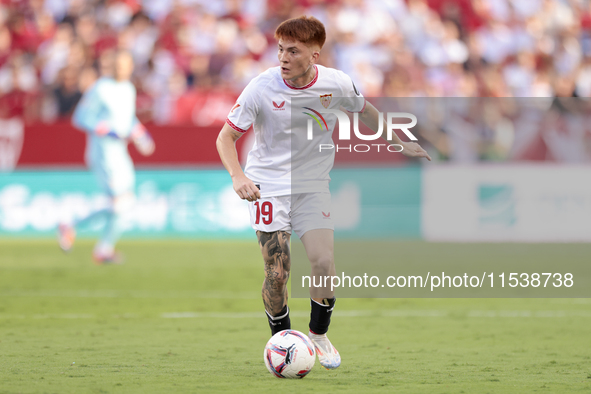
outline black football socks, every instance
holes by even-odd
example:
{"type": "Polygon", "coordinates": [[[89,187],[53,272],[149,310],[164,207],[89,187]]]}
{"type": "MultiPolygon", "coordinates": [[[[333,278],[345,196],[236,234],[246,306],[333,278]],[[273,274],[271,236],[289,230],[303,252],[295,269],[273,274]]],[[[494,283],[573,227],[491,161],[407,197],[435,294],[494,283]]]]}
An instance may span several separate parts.
{"type": "Polygon", "coordinates": [[[330,323],[332,313],[337,298],[326,299],[326,298],[322,300],[322,304],[315,301],[311,298],[311,311],[309,328],[312,333],[320,335],[327,333],[330,323]]]}
{"type": "Polygon", "coordinates": [[[279,316],[272,317],[266,310],[265,312],[267,316],[270,327],[273,335],[281,331],[286,330],[291,328],[291,324],[289,314],[289,309],[286,304],[278,315],[279,316]]]}

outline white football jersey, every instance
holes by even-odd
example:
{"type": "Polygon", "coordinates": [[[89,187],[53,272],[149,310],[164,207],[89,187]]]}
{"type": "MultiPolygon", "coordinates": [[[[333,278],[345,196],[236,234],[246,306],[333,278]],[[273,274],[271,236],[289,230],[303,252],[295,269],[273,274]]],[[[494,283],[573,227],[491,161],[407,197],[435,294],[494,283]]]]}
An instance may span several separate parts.
{"type": "Polygon", "coordinates": [[[339,109],[341,106],[350,112],[362,112],[365,107],[365,99],[357,90],[350,77],[341,71],[316,65],[316,77],[306,86],[297,88],[289,85],[281,76],[280,67],[270,68],[251,81],[244,90],[229,114],[226,122],[236,131],[244,133],[253,125],[256,140],[248,156],[244,174],[260,187],[261,195],[265,197],[289,195],[293,193],[328,192],[329,174],[334,162],[334,149],[319,150],[320,144],[334,145],[331,137],[337,121],[336,114],[320,114],[323,109],[339,109]],[[310,118],[313,126],[313,139],[308,141],[308,122],[310,118]],[[292,107],[294,101],[298,108],[292,107]]]}

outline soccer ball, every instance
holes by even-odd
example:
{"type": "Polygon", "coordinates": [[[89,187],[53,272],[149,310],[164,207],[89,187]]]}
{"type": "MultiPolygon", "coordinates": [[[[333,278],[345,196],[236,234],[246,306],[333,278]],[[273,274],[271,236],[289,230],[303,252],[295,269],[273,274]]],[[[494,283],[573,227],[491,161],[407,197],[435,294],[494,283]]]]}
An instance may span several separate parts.
{"type": "Polygon", "coordinates": [[[268,342],[264,350],[264,361],[267,368],[271,373],[278,378],[291,378],[300,379],[306,376],[311,370],[315,362],[316,356],[313,344],[307,336],[301,332],[294,330],[283,330],[273,336],[268,342]]]}

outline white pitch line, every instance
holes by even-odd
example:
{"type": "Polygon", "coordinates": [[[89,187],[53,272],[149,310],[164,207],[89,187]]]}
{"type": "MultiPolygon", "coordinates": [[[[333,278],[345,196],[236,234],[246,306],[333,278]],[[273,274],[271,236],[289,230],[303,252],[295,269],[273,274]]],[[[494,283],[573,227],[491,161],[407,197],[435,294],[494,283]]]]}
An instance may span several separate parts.
{"type": "MultiPolygon", "coordinates": [[[[476,310],[467,312],[466,316],[473,318],[554,318],[577,317],[591,317],[591,312],[583,311],[531,311],[527,310],[515,311],[479,311],[476,310]]],[[[346,310],[344,311],[336,311],[334,317],[446,317],[450,315],[449,311],[429,310],[346,310]]],[[[175,312],[161,314],[162,318],[176,319],[181,318],[223,318],[230,319],[257,318],[261,316],[262,312],[235,313],[229,312],[175,312]]],[[[299,311],[293,311],[289,313],[293,317],[305,317],[309,316],[309,312],[299,311]]]]}
{"type": "Polygon", "coordinates": [[[66,298],[159,298],[163,299],[174,298],[205,299],[256,299],[260,298],[260,292],[234,292],[212,291],[165,291],[143,290],[59,290],[10,290],[0,291],[0,297],[38,297],[47,298],[51,297],[66,298]]]}
{"type": "MultiPolygon", "coordinates": [[[[192,290],[178,291],[140,290],[112,290],[108,289],[88,290],[58,289],[44,289],[40,290],[0,290],[0,297],[17,297],[66,298],[121,298],[174,299],[178,298],[193,299],[260,299],[260,291],[247,291],[239,292],[217,291],[190,291],[192,290]]],[[[591,304],[591,298],[556,298],[546,300],[551,304],[584,305],[591,304]]],[[[391,316],[396,316],[399,311],[393,310],[391,316]]],[[[434,311],[433,315],[440,314],[442,311],[434,311]]]]}
{"type": "MultiPolygon", "coordinates": [[[[164,313],[159,316],[165,318],[229,318],[239,319],[244,318],[258,318],[264,315],[264,311],[258,312],[241,312],[237,313],[227,312],[182,312],[164,313]]],[[[382,316],[390,316],[375,310],[346,310],[337,312],[339,317],[359,317],[382,316]]],[[[290,311],[290,316],[295,317],[308,317],[310,313],[307,311],[290,311]]]]}
{"type": "MultiPolygon", "coordinates": [[[[443,317],[448,316],[447,312],[438,311],[418,310],[343,310],[335,314],[335,317],[344,317],[348,318],[365,317],[443,317]]],[[[257,312],[175,312],[163,313],[158,317],[168,319],[185,319],[189,318],[198,319],[209,319],[213,318],[232,319],[244,319],[264,317],[264,311],[257,312]]],[[[24,319],[28,318],[37,319],[88,319],[97,318],[98,316],[90,314],[46,314],[24,315],[16,315],[0,314],[0,319],[24,319]]],[[[309,311],[293,311],[289,314],[293,317],[309,317],[309,311]]],[[[112,315],[111,318],[136,318],[140,316],[134,314],[125,314],[121,315],[112,315]]]]}
{"type": "MultiPolygon", "coordinates": [[[[562,310],[546,311],[517,310],[513,311],[503,310],[472,310],[463,315],[470,318],[591,318],[591,311],[566,311],[562,310]]],[[[432,310],[344,310],[335,312],[334,317],[339,318],[375,317],[410,318],[438,318],[450,316],[450,311],[432,310]]],[[[174,312],[162,313],[158,318],[171,319],[185,319],[189,318],[196,319],[251,319],[264,317],[264,311],[256,312],[174,312]]],[[[105,318],[101,315],[87,314],[63,313],[65,314],[38,314],[28,315],[0,314],[0,320],[21,319],[84,319],[105,318]]],[[[110,318],[121,319],[146,318],[153,318],[149,316],[130,313],[121,314],[111,315],[110,318]]],[[[291,311],[291,317],[309,317],[309,311],[291,311]]]]}

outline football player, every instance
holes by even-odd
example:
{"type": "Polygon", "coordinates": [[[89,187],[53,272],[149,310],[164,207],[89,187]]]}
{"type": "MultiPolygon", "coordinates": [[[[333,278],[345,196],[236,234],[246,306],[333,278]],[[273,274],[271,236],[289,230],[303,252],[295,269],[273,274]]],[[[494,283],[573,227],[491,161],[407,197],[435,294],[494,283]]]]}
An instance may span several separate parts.
{"type": "MultiPolygon", "coordinates": [[[[379,127],[379,112],[360,94],[350,77],[338,70],[325,67],[317,64],[326,36],[324,25],[315,18],[304,16],[284,21],[276,30],[279,66],[267,70],[251,81],[244,90],[231,110],[217,140],[217,148],[222,161],[232,179],[234,189],[240,198],[249,201],[251,224],[257,235],[264,262],[265,277],[261,293],[272,334],[290,328],[287,286],[290,270],[290,256],[289,243],[292,230],[300,237],[311,265],[312,276],[335,275],[333,252],[334,244],[334,228],[330,212],[329,173],[334,161],[334,154],[312,154],[317,150],[294,146],[292,136],[307,136],[306,122],[296,127],[292,121],[292,100],[296,98],[309,98],[312,107],[306,107],[310,112],[341,108],[359,113],[359,119],[376,132],[379,127]],[[254,124],[255,142],[248,156],[244,172],[239,164],[235,143],[249,128],[254,124]],[[294,172],[302,168],[313,169],[298,173],[301,178],[295,185],[292,178],[294,172]]],[[[342,358],[326,336],[335,302],[334,292],[324,288],[310,288],[311,310],[309,329],[309,336],[314,344],[321,364],[328,369],[338,368],[342,358]]],[[[392,143],[402,145],[405,156],[431,159],[417,143],[402,141],[394,134],[392,143]]],[[[315,134],[313,147],[319,143],[332,144],[332,134],[337,120],[326,115],[326,131],[315,134]]]]}
{"type": "Polygon", "coordinates": [[[74,228],[101,220],[105,221],[105,226],[102,234],[93,251],[93,258],[97,264],[121,262],[121,256],[115,252],[115,246],[121,234],[121,222],[123,215],[133,207],[134,201],[135,171],[127,146],[130,140],[142,155],[150,155],[154,152],[155,144],[149,133],[136,117],[136,89],[130,81],[134,66],[131,54],[121,50],[113,55],[113,75],[100,77],[84,95],[75,110],[72,120],[74,126],[87,134],[87,143],[85,155],[86,163],[95,175],[100,187],[110,197],[108,206],[72,223],[60,224],[58,231],[59,245],[65,251],[70,251],[74,242],[76,233],[74,228]]]}

